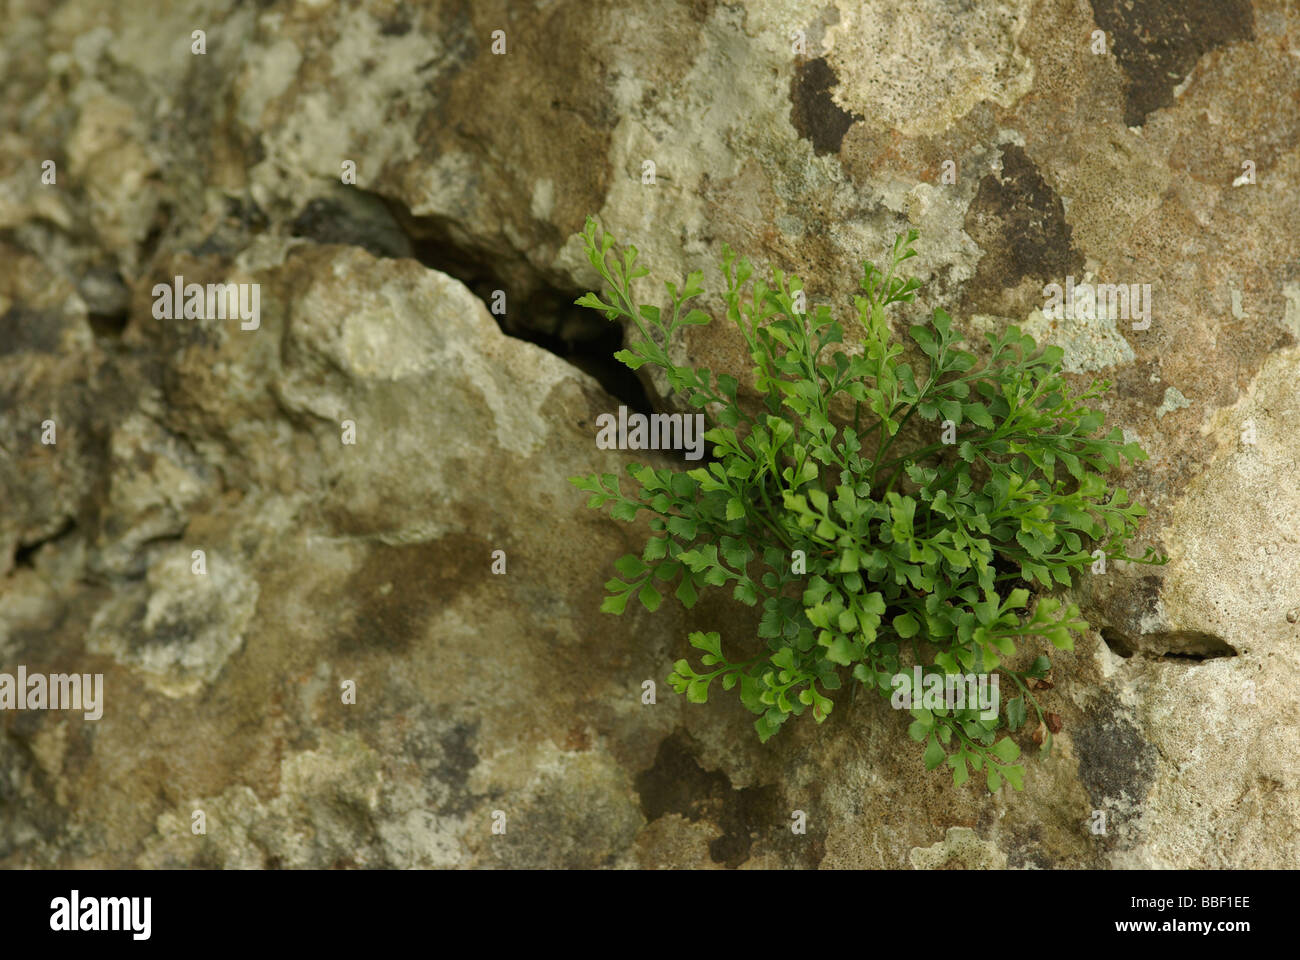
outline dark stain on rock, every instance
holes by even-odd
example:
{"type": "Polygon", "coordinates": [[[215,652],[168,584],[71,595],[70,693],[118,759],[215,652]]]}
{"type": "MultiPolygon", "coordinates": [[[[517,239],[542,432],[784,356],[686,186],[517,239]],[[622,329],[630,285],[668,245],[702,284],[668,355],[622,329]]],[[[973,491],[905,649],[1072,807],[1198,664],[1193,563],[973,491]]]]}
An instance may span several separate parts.
{"type": "Polygon", "coordinates": [[[1145,406],[1158,407],[1163,400],[1165,384],[1152,378],[1152,373],[1159,373],[1159,363],[1152,362],[1136,362],[1120,365],[1111,375],[1114,385],[1115,395],[1123,399],[1132,400],[1145,406]]]}
{"type": "MultiPolygon", "coordinates": [[[[1016,287],[1028,277],[1046,283],[1060,280],[1073,270],[1081,271],[1083,258],[1072,246],[1072,230],[1066,220],[1063,201],[1048,184],[1024,150],[1013,143],[1003,147],[1001,173],[990,173],[982,179],[965,219],[964,229],[985,253],[967,290],[968,306],[978,308],[975,312],[996,312],[1001,305],[997,302],[1002,292],[1016,287]]],[[[1041,290],[1033,290],[1034,297],[1040,297],[1041,290]]]]}
{"type": "Polygon", "coordinates": [[[1022,828],[1011,830],[1011,841],[1007,850],[1007,865],[1009,869],[1036,869],[1049,870],[1057,866],[1044,848],[1041,825],[1030,824],[1022,828]]]}
{"type": "Polygon", "coordinates": [[[266,213],[251,196],[236,195],[226,197],[226,219],[236,224],[243,230],[250,233],[259,232],[265,230],[270,222],[266,213]]]}
{"type": "Polygon", "coordinates": [[[718,4],[718,0],[687,0],[687,12],[695,23],[703,24],[709,20],[718,4]]]}
{"type": "Polygon", "coordinates": [[[1138,619],[1157,616],[1159,612],[1160,598],[1163,582],[1161,577],[1153,575],[1146,575],[1139,580],[1137,593],[1142,609],[1138,619]]]}
{"type": "Polygon", "coordinates": [[[1155,779],[1157,750],[1143,736],[1128,714],[1128,710],[1107,690],[1086,711],[1083,721],[1073,733],[1074,746],[1079,759],[1080,779],[1095,809],[1107,809],[1106,801],[1126,800],[1136,804],[1144,801],[1155,779]]]}
{"type": "Polygon", "coordinates": [[[388,37],[398,37],[405,36],[412,28],[412,24],[403,13],[399,13],[381,22],[380,35],[388,37]]]}
{"type": "Polygon", "coordinates": [[[835,103],[830,91],[839,81],[824,57],[798,64],[791,86],[791,98],[792,104],[791,121],[801,137],[811,141],[816,155],[837,154],[845,135],[854,122],[864,118],[849,113],[835,103]]]}
{"type": "Polygon", "coordinates": [[[471,536],[451,535],[429,543],[395,546],[376,544],[359,569],[350,576],[342,593],[353,612],[343,615],[343,621],[334,636],[339,652],[353,654],[373,650],[399,654],[406,651],[413,640],[424,636],[429,619],[440,609],[451,604],[462,591],[483,585],[489,578],[491,547],[471,536]]]}
{"type": "Polygon", "coordinates": [[[14,732],[13,718],[18,713],[6,713],[0,720],[0,760],[6,773],[0,780],[0,810],[5,814],[0,819],[0,864],[30,863],[58,848],[60,839],[67,837],[68,819],[67,808],[56,801],[56,784],[39,761],[31,745],[31,736],[14,732]],[[21,784],[29,784],[26,791],[21,784]]]}
{"type": "Polygon", "coordinates": [[[0,319],[0,357],[22,352],[43,353],[56,353],[59,347],[63,328],[62,318],[57,314],[17,305],[10,308],[0,319]]]}
{"type": "Polygon", "coordinates": [[[761,839],[792,865],[810,868],[817,866],[825,856],[825,828],[811,821],[806,835],[796,835],[782,827],[791,823],[789,810],[783,810],[781,793],[774,784],[735,789],[722,771],[707,771],[698,763],[696,747],[689,735],[678,731],[661,742],[654,764],[636,777],[635,784],[644,816],[649,823],[669,814],[678,814],[693,822],[703,819],[716,823],[724,833],[710,843],[710,858],[734,869],[750,858],[754,841],[761,839]]]}
{"type": "Polygon", "coordinates": [[[710,802],[724,795],[731,788],[729,777],[718,771],[706,771],[699,765],[694,754],[689,748],[686,734],[675,733],[661,742],[654,765],[637,776],[636,785],[643,813],[650,823],[669,813],[675,813],[697,822],[703,817],[710,802]]]}
{"type": "Polygon", "coordinates": [[[1107,35],[1117,62],[1127,78],[1124,122],[1129,126],[1141,126],[1151,112],[1174,103],[1173,90],[1190,73],[1198,59],[1207,52],[1235,41],[1253,40],[1255,35],[1252,5],[1248,0],[1091,0],[1095,22],[1107,35]]]}
{"type": "Polygon", "coordinates": [[[250,243],[253,236],[266,230],[269,222],[266,212],[249,196],[226,196],[226,214],[210,234],[191,251],[195,257],[205,257],[213,255],[225,258],[231,258],[250,243]]]}
{"type": "Polygon", "coordinates": [[[475,720],[469,723],[458,722],[438,738],[442,757],[430,773],[433,778],[447,788],[448,795],[436,811],[441,815],[464,816],[474,807],[475,797],[470,793],[467,783],[470,773],[480,762],[474,747],[479,727],[479,721],[475,720]]]}

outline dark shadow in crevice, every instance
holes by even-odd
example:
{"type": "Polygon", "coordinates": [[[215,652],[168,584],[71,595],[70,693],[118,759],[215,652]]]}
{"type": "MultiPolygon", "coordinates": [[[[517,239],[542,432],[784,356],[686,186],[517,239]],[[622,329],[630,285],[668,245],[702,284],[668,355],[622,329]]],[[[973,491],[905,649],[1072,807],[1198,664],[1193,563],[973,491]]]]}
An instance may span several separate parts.
{"type": "Polygon", "coordinates": [[[1100,631],[1103,642],[1113,653],[1125,659],[1130,659],[1135,654],[1136,650],[1130,639],[1111,628],[1104,628],[1100,631]]]}
{"type": "Polygon", "coordinates": [[[75,519],[68,517],[54,533],[29,544],[18,546],[13,556],[12,568],[16,570],[20,568],[34,568],[34,555],[42,547],[47,544],[58,540],[73,532],[76,527],[75,519]]]}
{"type": "Polygon", "coordinates": [[[628,408],[629,413],[649,414],[655,409],[643,384],[636,374],[612,356],[623,347],[622,328],[617,322],[607,322],[605,328],[598,336],[579,340],[567,340],[562,337],[524,328],[508,331],[497,317],[499,324],[507,335],[530,342],[560,357],[594,378],[606,392],[628,408]]]}
{"type": "Polygon", "coordinates": [[[87,318],[93,334],[96,339],[105,339],[116,340],[121,338],[130,318],[128,311],[114,314],[105,314],[89,313],[87,318]]]}
{"type": "Polygon", "coordinates": [[[587,308],[577,306],[574,301],[589,291],[562,287],[538,278],[532,288],[511,297],[512,284],[494,268],[492,260],[457,245],[436,218],[416,218],[399,211],[394,213],[412,240],[412,256],[425,266],[457,278],[488,306],[503,333],[530,342],[560,357],[596,379],[604,390],[633,412],[650,413],[655,409],[638,375],[612,356],[623,347],[622,325],[605,319],[587,308]],[[507,294],[505,313],[494,311],[500,290],[507,294]]]}
{"type": "Polygon", "coordinates": [[[612,357],[623,346],[621,325],[573,303],[587,291],[569,287],[545,276],[520,255],[504,262],[492,251],[484,250],[461,236],[454,223],[442,217],[417,217],[398,201],[350,185],[344,192],[313,198],[291,223],[291,233],[319,242],[361,246],[377,257],[408,257],[460,281],[485,303],[504,334],[544,348],[592,376],[602,388],[632,412],[649,413],[654,409],[644,386],[636,374],[612,357]]]}
{"type": "Polygon", "coordinates": [[[1101,630],[1102,640],[1112,652],[1126,660],[1138,655],[1143,659],[1170,662],[1200,663],[1207,660],[1238,656],[1238,651],[1219,636],[1201,631],[1168,631],[1142,635],[1140,642],[1119,631],[1108,627],[1101,630]]]}

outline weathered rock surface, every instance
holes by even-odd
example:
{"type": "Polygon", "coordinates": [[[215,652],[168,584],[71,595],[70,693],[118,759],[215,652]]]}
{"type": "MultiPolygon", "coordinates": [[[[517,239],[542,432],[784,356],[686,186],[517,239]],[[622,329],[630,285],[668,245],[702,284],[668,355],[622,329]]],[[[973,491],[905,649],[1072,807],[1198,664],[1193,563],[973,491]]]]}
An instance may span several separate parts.
{"type": "MultiPolygon", "coordinates": [[[[877,3],[421,4],[169,4],[142,16],[119,2],[12,2],[0,27],[0,434],[0,671],[104,673],[103,717],[56,710],[0,712],[0,866],[1288,867],[1300,863],[1300,390],[1300,82],[1297,14],[1282,3],[877,3]],[[944,306],[972,338],[1013,323],[1065,348],[1071,374],[1113,380],[1104,408],[1152,453],[1124,482],[1151,510],[1141,540],[1170,554],[1168,566],[1109,569],[1075,591],[1096,628],[1072,655],[1060,655],[1045,706],[1063,718],[1055,753],[1028,766],[1025,792],[990,796],[924,772],[896,714],[875,697],[843,698],[827,724],[796,723],[763,748],[737,701],[687,707],[662,681],[692,628],[745,636],[753,612],[723,601],[612,618],[597,612],[612,560],[638,543],[636,530],[585,508],[568,475],[620,471],[628,456],[594,448],[594,417],[623,403],[565,359],[500,329],[580,352],[602,323],[565,306],[592,281],[573,236],[589,212],[638,248],[659,278],[714,267],[721,244],[803,275],[815,297],[847,305],[864,258],[878,258],[898,230],[919,228],[925,311],[944,306]],[[197,283],[260,283],[260,328],[241,331],[238,320],[156,320],[151,287],[179,274],[197,283]],[[1074,281],[1152,284],[1151,326],[1118,316],[1058,321],[1043,313],[1043,285],[1074,281]],[[484,305],[499,289],[509,304],[500,326],[484,305]],[[659,681],[659,703],[641,703],[644,680],[659,681]],[[192,30],[206,31],[206,54],[191,54],[192,30]],[[793,810],[808,814],[807,834],[789,830],[793,810]]],[[[680,355],[739,374],[749,365],[730,330],[692,327],[680,355]]]]}

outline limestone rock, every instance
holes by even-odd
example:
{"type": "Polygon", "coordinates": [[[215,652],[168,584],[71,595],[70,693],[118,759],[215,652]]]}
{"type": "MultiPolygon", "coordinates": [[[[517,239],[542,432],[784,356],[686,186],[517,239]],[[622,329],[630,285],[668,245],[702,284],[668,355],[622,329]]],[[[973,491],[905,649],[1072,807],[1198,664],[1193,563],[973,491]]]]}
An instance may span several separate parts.
{"type": "MultiPolygon", "coordinates": [[[[506,20],[492,4],[173,3],[143,17],[115,1],[11,2],[0,15],[0,541],[0,671],[103,673],[107,701],[98,721],[71,710],[0,713],[0,867],[1288,867],[1296,863],[1300,531],[1297,527],[1300,145],[1294,16],[1272,3],[891,4],[870,0],[513,5],[506,20]],[[1052,755],[1028,761],[1025,792],[987,795],[924,770],[897,714],[878,698],[842,694],[827,724],[796,723],[761,747],[739,702],[686,705],[663,681],[693,628],[751,635],[754,612],[722,598],[615,618],[597,612],[615,558],[639,546],[646,530],[586,509],[569,475],[621,471],[646,455],[596,449],[594,418],[627,402],[671,406],[663,381],[619,382],[593,356],[610,328],[571,303],[595,281],[573,234],[592,213],[665,280],[704,268],[715,310],[720,245],[803,276],[813,299],[848,309],[864,259],[879,259],[896,233],[916,227],[924,299],[898,314],[897,330],[942,306],[972,343],[1013,323],[1062,348],[1075,383],[1106,377],[1105,413],[1152,454],[1121,481],[1151,509],[1138,542],[1169,553],[1167,567],[1113,566],[1074,588],[1095,630],[1055,664],[1045,704],[1063,723],[1052,755]],[[155,316],[154,284],[259,284],[260,322],[155,316]],[[1044,286],[1074,282],[1151,284],[1150,326],[1106,311],[1074,320],[1048,314],[1044,286]]],[[[735,332],[715,322],[672,346],[679,359],[743,376],[751,365],[735,332]]]]}

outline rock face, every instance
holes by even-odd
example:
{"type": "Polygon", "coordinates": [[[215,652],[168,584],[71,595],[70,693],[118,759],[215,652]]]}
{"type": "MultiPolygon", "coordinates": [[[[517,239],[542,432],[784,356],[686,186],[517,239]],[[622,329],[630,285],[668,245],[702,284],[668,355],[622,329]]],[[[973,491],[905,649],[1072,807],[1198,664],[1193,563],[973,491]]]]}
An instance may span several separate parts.
{"type": "MultiPolygon", "coordinates": [[[[0,711],[0,867],[1287,867],[1300,862],[1300,236],[1300,18],[1282,2],[870,3],[421,4],[170,3],[144,18],[106,0],[12,2],[0,24],[0,498],[0,672],[103,674],[102,717],[66,710],[0,711]],[[739,702],[686,705],[663,681],[691,629],[752,632],[753,611],[722,599],[614,618],[597,612],[612,563],[645,533],[588,509],[566,478],[647,458],[595,448],[595,417],[622,404],[672,406],[663,383],[611,374],[609,327],[570,303],[594,281],[573,236],[589,212],[638,249],[659,279],[702,268],[714,292],[720,244],[803,276],[814,299],[847,306],[864,258],[878,259],[899,230],[920,229],[921,314],[943,306],[973,342],[1012,323],[1064,348],[1071,375],[1111,379],[1104,410],[1152,454],[1123,481],[1151,510],[1140,539],[1172,557],[1167,567],[1110,568],[1074,589],[1095,629],[1056,665],[1045,706],[1063,719],[1053,755],[1028,763],[1025,792],[988,795],[924,771],[897,715],[876,697],[842,697],[828,723],[797,722],[761,747],[739,702]],[[153,286],[179,276],[199,284],[258,284],[259,319],[156,316],[153,286]],[[1046,309],[1045,285],[1150,284],[1149,318],[1106,309],[1072,320],[1046,309]]],[[[696,365],[745,372],[743,343],[713,323],[673,347],[696,365]]]]}

